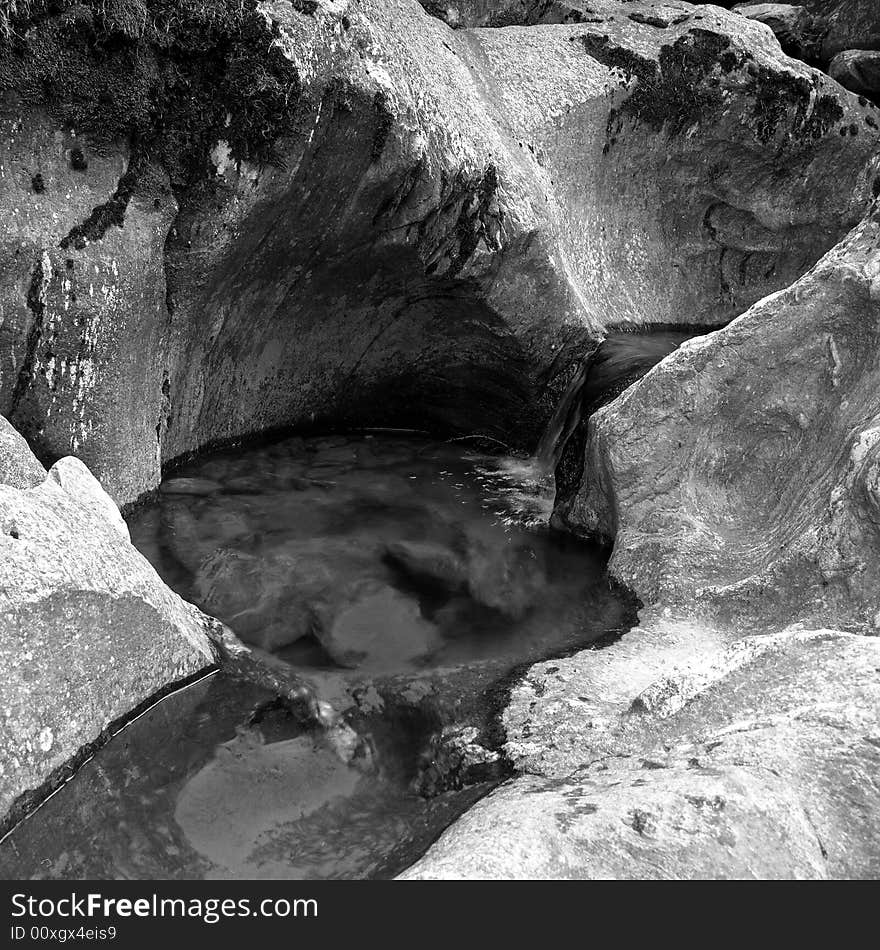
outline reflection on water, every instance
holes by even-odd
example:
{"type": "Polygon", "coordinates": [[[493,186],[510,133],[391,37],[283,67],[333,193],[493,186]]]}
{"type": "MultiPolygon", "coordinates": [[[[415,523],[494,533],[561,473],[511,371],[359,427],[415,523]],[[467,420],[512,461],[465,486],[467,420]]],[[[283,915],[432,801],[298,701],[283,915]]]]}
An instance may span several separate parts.
{"type": "Polygon", "coordinates": [[[136,513],[130,524],[133,541],[174,589],[224,621],[273,663],[288,663],[314,682],[375,741],[380,769],[367,775],[340,762],[319,736],[305,731],[262,689],[217,675],[163,702],[102,748],[72,781],[0,846],[0,870],[5,876],[90,877],[266,877],[299,878],[392,876],[418,857],[443,828],[491,786],[451,786],[434,765],[429,782],[413,782],[440,725],[466,724],[473,735],[489,733],[510,672],[529,662],[577,649],[630,621],[630,607],[608,588],[599,552],[547,529],[553,486],[529,460],[491,457],[456,445],[378,434],[285,439],[266,446],[223,452],[193,463],[164,482],[156,502],[136,513]],[[423,799],[414,790],[458,788],[423,799]]]}
{"type": "Polygon", "coordinates": [[[489,789],[480,786],[426,800],[414,795],[394,776],[364,776],[341,764],[335,756],[283,714],[249,725],[250,712],[271,697],[257,688],[216,675],[164,701],[102,748],[66,786],[0,844],[0,877],[7,879],[300,879],[392,877],[413,862],[449,823],[489,789]]]}

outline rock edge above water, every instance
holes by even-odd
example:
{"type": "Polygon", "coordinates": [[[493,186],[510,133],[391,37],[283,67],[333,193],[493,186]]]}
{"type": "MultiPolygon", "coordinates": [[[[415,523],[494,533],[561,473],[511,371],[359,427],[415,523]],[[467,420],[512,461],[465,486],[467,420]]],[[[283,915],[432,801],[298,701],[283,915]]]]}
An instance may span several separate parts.
{"type": "Polygon", "coordinates": [[[875,878],[880,872],[880,835],[876,823],[880,797],[875,781],[880,763],[880,639],[831,630],[790,627],[773,634],[749,636],[725,645],[725,638],[693,624],[658,618],[630,632],[611,647],[537,665],[513,695],[505,717],[508,753],[525,773],[504,784],[455,823],[401,879],[802,878],[875,878]]]}

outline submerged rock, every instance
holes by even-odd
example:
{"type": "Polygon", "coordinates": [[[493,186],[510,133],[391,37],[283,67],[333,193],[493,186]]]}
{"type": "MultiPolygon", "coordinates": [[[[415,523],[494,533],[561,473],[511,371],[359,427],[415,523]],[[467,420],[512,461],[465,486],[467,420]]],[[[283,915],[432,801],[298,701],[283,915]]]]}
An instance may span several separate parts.
{"type": "Polygon", "coordinates": [[[380,565],[351,544],[334,544],[324,538],[313,541],[291,542],[268,547],[261,555],[231,547],[219,548],[203,561],[195,577],[193,591],[197,603],[227,624],[245,641],[269,651],[278,650],[317,630],[328,603],[335,605],[346,598],[338,593],[351,579],[380,572],[380,565]]]}
{"type": "Polygon", "coordinates": [[[461,541],[462,553],[433,542],[396,542],[387,547],[386,557],[423,589],[450,597],[467,593],[476,602],[513,618],[522,617],[535,603],[546,588],[546,575],[535,550],[527,546],[499,543],[499,538],[491,536],[481,537],[472,532],[461,541]]]}
{"type": "Polygon", "coordinates": [[[165,480],[161,483],[160,490],[165,495],[186,495],[207,496],[221,490],[222,486],[219,482],[204,478],[178,477],[165,480]]]}
{"type": "Polygon", "coordinates": [[[449,548],[433,542],[419,542],[403,541],[389,544],[385,553],[389,561],[418,583],[435,588],[447,594],[452,594],[465,590],[468,584],[468,566],[466,560],[449,548]]]}
{"type": "Polygon", "coordinates": [[[501,548],[495,547],[491,540],[473,537],[469,538],[468,557],[468,590],[474,600],[511,618],[520,618],[536,603],[546,588],[546,574],[535,550],[527,545],[511,545],[501,548]]]}
{"type": "Polygon", "coordinates": [[[339,797],[351,794],[361,775],[328,752],[322,752],[308,735],[266,744],[256,731],[241,733],[219,748],[215,757],[186,783],[178,800],[174,817],[191,846],[223,875],[235,877],[276,876],[281,870],[289,870],[290,859],[268,862],[259,850],[274,834],[339,797]]]}
{"type": "MultiPolygon", "coordinates": [[[[202,608],[227,624],[245,641],[268,651],[273,651],[291,644],[312,632],[313,620],[310,605],[303,595],[303,584],[289,563],[275,558],[265,558],[228,548],[219,548],[202,563],[194,579],[193,592],[195,600],[202,608]]],[[[330,575],[323,577],[318,590],[332,583],[330,575]]]]}
{"type": "Polygon", "coordinates": [[[169,590],[141,554],[130,543],[116,507],[80,461],[62,459],[36,484],[36,460],[4,419],[0,418],[3,445],[10,447],[0,491],[0,705],[0,814],[8,821],[19,814],[11,807],[48,781],[85,746],[98,739],[105,728],[162,689],[214,663],[215,653],[198,612],[169,590]]]}
{"type": "Polygon", "coordinates": [[[315,636],[332,660],[341,667],[376,669],[399,667],[402,663],[418,661],[438,645],[439,639],[435,627],[425,620],[416,601],[390,586],[373,581],[363,581],[356,584],[339,598],[318,606],[316,610],[318,621],[315,628],[315,636]]]}

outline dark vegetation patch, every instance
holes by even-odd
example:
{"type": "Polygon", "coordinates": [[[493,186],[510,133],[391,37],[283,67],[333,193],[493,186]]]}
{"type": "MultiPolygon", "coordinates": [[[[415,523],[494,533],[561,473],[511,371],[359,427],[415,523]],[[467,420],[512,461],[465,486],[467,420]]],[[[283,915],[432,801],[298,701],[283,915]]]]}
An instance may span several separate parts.
{"type": "Polygon", "coordinates": [[[127,170],[121,177],[114,193],[108,201],[94,208],[86,220],[72,228],[59,244],[60,248],[66,250],[71,247],[80,250],[90,243],[94,243],[102,238],[111,225],[123,226],[126,209],[141,176],[140,161],[138,156],[134,156],[127,170]]]}
{"type": "Polygon", "coordinates": [[[448,271],[449,277],[456,277],[474,252],[481,238],[485,239],[486,246],[497,247],[497,242],[490,225],[493,203],[498,187],[497,168],[491,163],[485,170],[472,198],[464,202],[456,228],[458,243],[458,249],[448,271]]]}
{"type": "MultiPolygon", "coordinates": [[[[476,249],[481,239],[489,249],[496,250],[500,248],[500,230],[503,215],[498,208],[495,198],[498,187],[498,174],[494,164],[488,164],[480,175],[462,171],[451,177],[441,172],[441,198],[437,207],[418,224],[420,236],[425,237],[425,269],[428,276],[434,275],[438,270],[449,278],[456,278],[476,249]]],[[[425,170],[420,162],[402,183],[400,194],[405,197],[416,185],[425,170]]],[[[387,204],[380,211],[381,215],[388,216],[396,213],[400,200],[387,204]]]]}
{"type": "MultiPolygon", "coordinates": [[[[178,195],[211,176],[210,151],[220,138],[228,143],[233,160],[246,159],[258,164],[280,164],[276,140],[293,131],[294,111],[302,89],[297,71],[273,43],[279,33],[275,25],[268,26],[253,0],[33,0],[26,9],[21,6],[8,17],[9,31],[0,35],[0,93],[43,107],[64,126],[86,136],[91,147],[99,152],[130,143],[132,175],[124,177],[116,194],[81,227],[90,231],[118,223],[132,194],[156,184],[155,167],[164,169],[178,195]]],[[[85,172],[88,160],[78,146],[70,154],[71,167],[85,172]]]]}
{"type": "Polygon", "coordinates": [[[671,135],[680,134],[697,122],[711,123],[716,106],[721,103],[720,90],[722,77],[745,66],[748,75],[742,90],[755,101],[749,117],[752,133],[764,144],[776,136],[783,124],[787,124],[789,140],[796,142],[820,139],[844,116],[844,110],[834,95],[817,95],[818,80],[773,70],[754,62],[749,54],[735,51],[726,37],[696,27],[672,43],[661,47],[657,61],[639,55],[617,45],[606,35],[585,34],[571,39],[580,41],[589,55],[607,67],[616,69],[635,82],[626,100],[609,115],[607,153],[621,127],[620,117],[627,116],[657,132],[664,130],[671,135]]]}
{"type": "Polygon", "coordinates": [[[609,137],[618,126],[619,116],[627,116],[657,132],[665,128],[672,135],[680,134],[696,122],[709,120],[714,106],[720,101],[717,84],[705,81],[719,71],[728,72],[736,66],[736,57],[729,53],[730,42],[727,38],[701,29],[694,29],[674,42],[662,47],[657,61],[646,58],[616,45],[608,35],[584,34],[578,38],[589,55],[606,66],[617,69],[636,82],[630,94],[620,107],[612,111],[609,117],[609,137]]]}
{"type": "Polygon", "coordinates": [[[37,194],[42,194],[45,192],[46,188],[44,179],[41,173],[37,173],[32,176],[31,183],[32,191],[37,194]]]}
{"type": "Polygon", "coordinates": [[[750,78],[747,90],[755,99],[752,113],[754,133],[761,142],[766,143],[776,135],[780,126],[793,111],[795,116],[791,122],[791,133],[794,138],[804,140],[816,140],[825,135],[844,115],[844,111],[835,97],[831,95],[815,96],[818,80],[813,80],[783,72],[775,72],[763,66],[749,62],[748,71],[750,78]]]}

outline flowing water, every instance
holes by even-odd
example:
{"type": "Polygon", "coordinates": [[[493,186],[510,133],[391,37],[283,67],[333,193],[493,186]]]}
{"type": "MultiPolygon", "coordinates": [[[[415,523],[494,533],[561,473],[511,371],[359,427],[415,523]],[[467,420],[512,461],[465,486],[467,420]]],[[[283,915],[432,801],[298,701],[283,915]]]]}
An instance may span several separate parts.
{"type": "Polygon", "coordinates": [[[546,473],[555,471],[567,442],[586,416],[614,398],[687,340],[696,335],[693,328],[668,327],[661,329],[609,333],[590,356],[577,365],[538,444],[535,454],[535,461],[546,473]]]}
{"type": "Polygon", "coordinates": [[[607,584],[601,552],[548,530],[553,484],[531,461],[494,457],[463,446],[386,433],[282,439],[267,445],[221,452],[194,462],[165,481],[156,500],[129,519],[133,540],[171,587],[234,629],[267,665],[285,664],[306,678],[370,741],[374,767],[342,762],[318,732],[310,731],[263,687],[216,674],[159,703],[95,753],[75,777],[0,844],[0,872],[5,877],[239,878],[389,877],[413,862],[445,827],[504,776],[498,718],[510,681],[527,663],[576,650],[631,623],[633,606],[607,584]]]}

